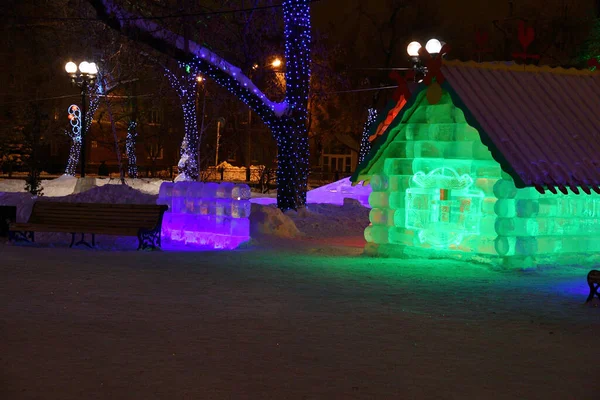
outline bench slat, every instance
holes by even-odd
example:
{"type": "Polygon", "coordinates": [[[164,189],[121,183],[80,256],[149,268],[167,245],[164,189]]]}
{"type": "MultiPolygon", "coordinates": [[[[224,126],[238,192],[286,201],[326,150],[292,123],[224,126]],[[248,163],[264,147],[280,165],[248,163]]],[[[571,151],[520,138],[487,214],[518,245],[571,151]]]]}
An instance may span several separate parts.
{"type": "Polygon", "coordinates": [[[115,204],[81,203],[69,203],[45,201],[37,201],[34,206],[28,223],[13,223],[9,225],[11,231],[20,231],[82,233],[107,234],[131,236],[137,236],[138,229],[154,229],[157,225],[160,217],[168,207],[161,205],[115,204]]]}
{"type": "Polygon", "coordinates": [[[13,226],[12,224],[10,229],[13,231],[22,231],[45,232],[74,233],[78,234],[83,233],[92,234],[101,234],[131,236],[137,236],[138,230],[133,228],[114,228],[92,227],[86,227],[82,230],[81,226],[77,227],[48,225],[28,224],[16,224],[13,226]]]}

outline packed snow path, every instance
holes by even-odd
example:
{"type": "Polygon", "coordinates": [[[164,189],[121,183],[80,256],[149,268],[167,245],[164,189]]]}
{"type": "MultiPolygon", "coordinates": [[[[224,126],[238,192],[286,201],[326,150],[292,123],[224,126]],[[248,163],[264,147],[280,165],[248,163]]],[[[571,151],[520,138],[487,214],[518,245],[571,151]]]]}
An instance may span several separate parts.
{"type": "Polygon", "coordinates": [[[0,398],[5,399],[328,399],[596,399],[599,387],[597,370],[600,309],[583,305],[586,295],[585,268],[518,273],[494,272],[487,267],[453,261],[372,259],[360,256],[360,247],[334,246],[310,241],[263,245],[232,252],[116,252],[0,245],[0,398]]]}

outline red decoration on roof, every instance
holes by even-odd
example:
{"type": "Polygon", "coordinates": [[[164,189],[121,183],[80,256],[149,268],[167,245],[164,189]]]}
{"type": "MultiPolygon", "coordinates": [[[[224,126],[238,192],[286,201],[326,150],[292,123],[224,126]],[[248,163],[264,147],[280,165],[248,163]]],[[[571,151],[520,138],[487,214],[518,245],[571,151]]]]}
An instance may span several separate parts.
{"type": "Polygon", "coordinates": [[[399,102],[403,96],[405,100],[408,99],[411,93],[408,87],[407,79],[413,79],[416,73],[412,70],[406,73],[405,77],[404,77],[396,71],[392,71],[389,75],[391,79],[397,82],[398,86],[393,95],[393,99],[397,102],[399,102]]]}
{"type": "Polygon", "coordinates": [[[535,38],[535,31],[533,27],[526,27],[524,21],[519,21],[518,32],[518,38],[520,43],[523,48],[523,53],[513,53],[513,58],[522,58],[523,60],[532,59],[539,59],[541,56],[533,54],[528,54],[527,51],[528,48],[535,38]]]}
{"type": "Polygon", "coordinates": [[[436,57],[432,57],[430,53],[423,46],[419,50],[419,54],[422,60],[426,62],[427,73],[424,78],[424,82],[427,86],[431,85],[434,77],[436,81],[440,85],[445,82],[445,78],[441,72],[442,62],[443,56],[449,52],[451,48],[448,44],[444,44],[439,52],[436,57]]]}
{"type": "Polygon", "coordinates": [[[590,58],[592,59],[588,60],[588,65],[590,68],[594,68],[594,66],[596,70],[600,70],[600,62],[595,58],[590,58]]]}
{"type": "Polygon", "coordinates": [[[487,47],[490,37],[489,38],[489,33],[486,31],[479,31],[478,28],[475,32],[475,36],[476,48],[475,53],[479,54],[479,59],[483,53],[491,53],[492,49],[488,47],[487,47]]]}

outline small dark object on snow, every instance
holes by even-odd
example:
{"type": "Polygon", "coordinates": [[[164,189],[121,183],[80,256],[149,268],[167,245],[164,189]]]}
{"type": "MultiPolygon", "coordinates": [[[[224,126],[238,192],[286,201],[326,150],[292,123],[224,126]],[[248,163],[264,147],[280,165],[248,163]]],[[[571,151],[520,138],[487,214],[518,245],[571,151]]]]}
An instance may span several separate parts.
{"type": "Polygon", "coordinates": [[[0,237],[4,237],[8,236],[9,230],[9,224],[15,222],[16,222],[16,212],[17,214],[16,206],[0,206],[0,237]]]}
{"type": "Polygon", "coordinates": [[[600,291],[599,293],[600,285],[600,270],[591,270],[587,276],[587,282],[590,289],[590,293],[586,301],[588,304],[593,298],[595,294],[600,299],[600,291]]]}
{"type": "Polygon", "coordinates": [[[102,161],[99,167],[98,168],[98,175],[101,176],[108,176],[109,174],[108,166],[107,166],[105,161],[102,161]]]}

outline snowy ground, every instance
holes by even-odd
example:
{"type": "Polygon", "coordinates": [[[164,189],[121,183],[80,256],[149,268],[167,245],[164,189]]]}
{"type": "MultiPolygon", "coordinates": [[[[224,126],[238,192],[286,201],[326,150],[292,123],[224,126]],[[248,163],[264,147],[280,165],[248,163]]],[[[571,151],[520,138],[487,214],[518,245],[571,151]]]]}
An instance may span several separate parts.
{"type": "MultiPolygon", "coordinates": [[[[352,201],[343,206],[310,204],[307,212],[282,214],[271,206],[253,205],[254,229],[259,231],[247,247],[234,251],[187,252],[183,251],[135,252],[135,245],[119,239],[104,243],[100,250],[69,249],[53,243],[54,237],[36,247],[0,244],[0,399],[460,399],[597,399],[600,382],[597,371],[600,307],[583,306],[587,291],[585,276],[590,266],[510,273],[460,261],[378,259],[362,256],[362,231],[368,222],[368,210],[352,201]]],[[[156,197],[117,185],[54,200],[152,202],[156,197]]],[[[1,194],[0,203],[29,202],[25,194],[1,194]]]]}

